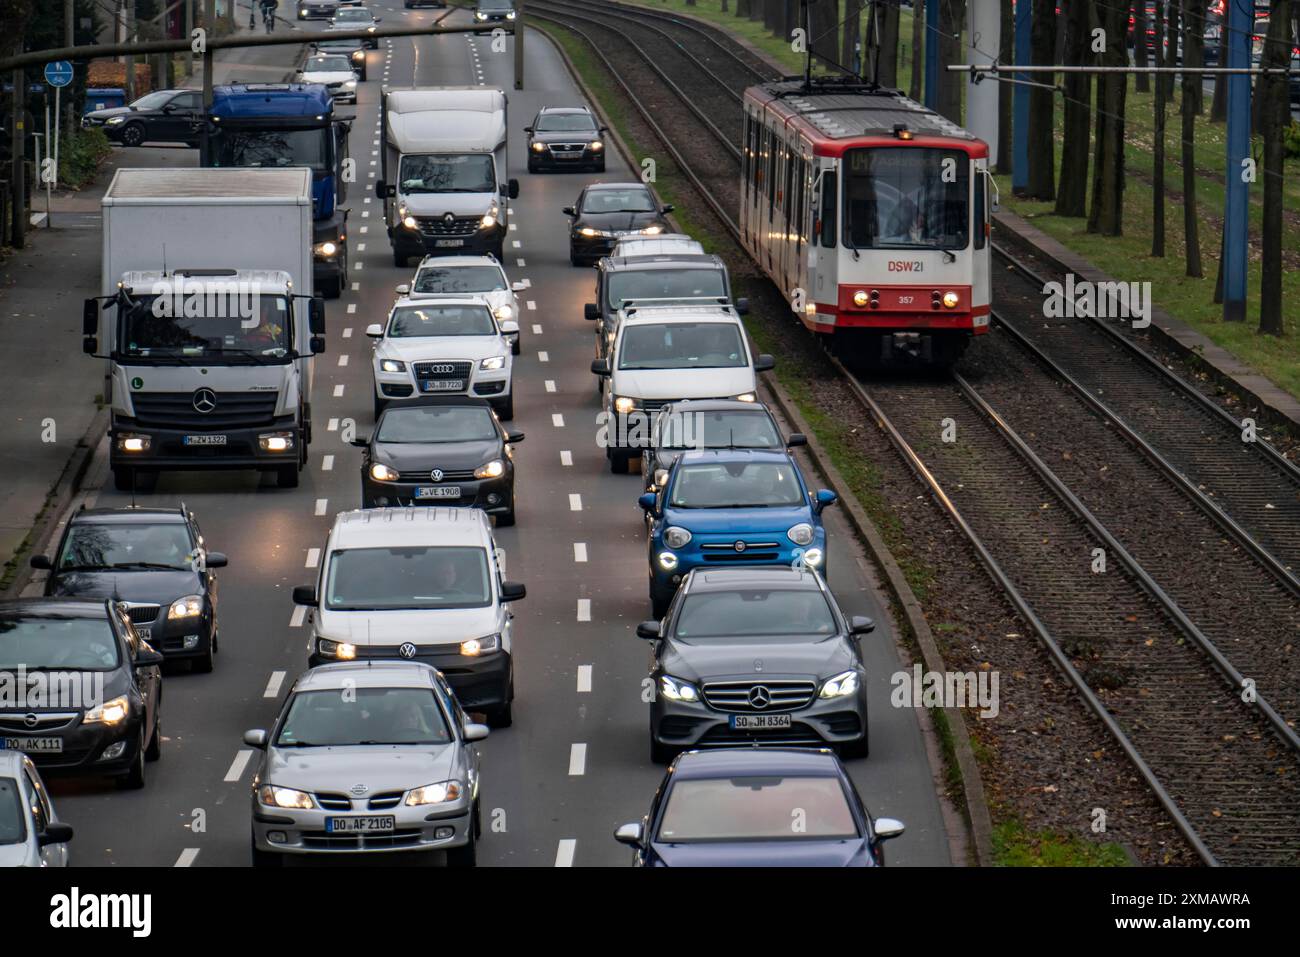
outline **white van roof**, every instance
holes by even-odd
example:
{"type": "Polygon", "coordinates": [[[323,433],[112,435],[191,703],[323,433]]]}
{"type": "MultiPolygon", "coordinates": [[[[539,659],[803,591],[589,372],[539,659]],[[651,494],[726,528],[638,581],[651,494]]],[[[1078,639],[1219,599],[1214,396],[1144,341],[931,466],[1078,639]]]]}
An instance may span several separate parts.
{"type": "Polygon", "coordinates": [[[494,548],[489,519],[482,509],[424,506],[414,507],[361,509],[341,512],[335,518],[330,545],[331,549],[350,548],[416,546],[477,546],[494,548]]]}
{"type": "Polygon", "coordinates": [[[506,96],[502,90],[480,87],[386,89],[384,100],[388,138],[393,147],[403,153],[454,151],[492,152],[506,140],[506,96]]]}
{"type": "Polygon", "coordinates": [[[631,237],[619,240],[609,255],[610,258],[623,258],[662,255],[703,255],[704,250],[701,244],[684,234],[664,234],[653,237],[631,237]]]}

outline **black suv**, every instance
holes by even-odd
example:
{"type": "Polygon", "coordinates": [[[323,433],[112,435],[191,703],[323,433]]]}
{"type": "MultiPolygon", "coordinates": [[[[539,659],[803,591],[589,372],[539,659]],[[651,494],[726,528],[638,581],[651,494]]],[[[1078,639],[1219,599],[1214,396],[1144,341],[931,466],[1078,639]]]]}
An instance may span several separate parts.
{"type": "Polygon", "coordinates": [[[113,599],[123,605],[140,638],[159,649],[169,659],[188,659],[196,672],[211,672],[219,642],[217,615],[217,579],[211,570],[227,565],[226,555],[206,550],[196,519],[183,505],[178,508],[102,508],[78,510],[69,521],[52,561],[47,555],[32,555],[31,567],[50,571],[44,588],[46,596],[113,599]]]}
{"type": "Polygon", "coordinates": [[[544,107],[537,114],[531,126],[524,128],[528,135],[528,172],[533,173],[545,170],[582,169],[604,172],[606,167],[604,137],[609,129],[600,125],[596,118],[586,106],[576,107],[544,107]]]}

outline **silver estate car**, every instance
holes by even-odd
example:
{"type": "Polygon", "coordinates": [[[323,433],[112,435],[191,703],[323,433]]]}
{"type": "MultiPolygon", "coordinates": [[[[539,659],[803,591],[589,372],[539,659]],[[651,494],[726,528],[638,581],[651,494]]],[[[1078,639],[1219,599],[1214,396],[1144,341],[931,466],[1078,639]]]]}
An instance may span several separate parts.
{"type": "Polygon", "coordinates": [[[66,867],[68,862],[67,842],[71,840],[73,833],[71,826],[59,821],[38,770],[30,759],[22,751],[0,750],[0,868],[15,867],[66,867]]]}
{"type": "Polygon", "coordinates": [[[245,743],[264,752],[252,789],[252,854],[254,866],[281,866],[287,855],[329,855],[383,852],[444,852],[449,866],[473,867],[480,830],[478,753],[473,743],[487,737],[488,727],[470,722],[440,672],[425,663],[399,661],[367,661],[324,665],[306,672],[295,683],[272,730],[246,731],[245,743]]]}

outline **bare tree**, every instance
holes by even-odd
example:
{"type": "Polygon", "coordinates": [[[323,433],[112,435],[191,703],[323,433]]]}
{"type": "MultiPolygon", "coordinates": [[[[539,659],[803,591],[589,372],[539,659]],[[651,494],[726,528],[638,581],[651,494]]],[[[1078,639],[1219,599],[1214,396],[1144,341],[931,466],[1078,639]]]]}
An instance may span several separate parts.
{"type": "MultiPolygon", "coordinates": [[[[1264,188],[1262,222],[1261,261],[1260,333],[1276,336],[1284,334],[1282,291],[1283,206],[1284,200],[1283,186],[1285,151],[1283,132],[1289,121],[1288,78],[1284,75],[1259,76],[1258,85],[1262,102],[1261,124],[1264,141],[1264,188]]],[[[1290,0],[1273,0],[1262,62],[1263,66],[1284,68],[1289,65],[1292,50],[1290,0]]]]}
{"type": "MultiPolygon", "coordinates": [[[[1146,0],[1130,0],[1130,4],[1133,27],[1134,62],[1137,67],[1144,68],[1149,65],[1147,38],[1147,17],[1146,0]]],[[[1135,91],[1144,93],[1150,91],[1149,78],[1147,73],[1137,73],[1135,91]]]]}
{"type": "MultiPolygon", "coordinates": [[[[1193,278],[1201,278],[1203,274],[1199,241],[1199,221],[1197,216],[1195,156],[1195,118],[1200,110],[1201,92],[1201,75],[1186,71],[1182,75],[1181,148],[1186,275],[1193,278]]],[[[1184,60],[1189,66],[1201,64],[1203,56],[1205,7],[1199,0],[1183,0],[1184,60]]]]}
{"type": "MultiPolygon", "coordinates": [[[[998,158],[995,171],[1002,174],[1012,173],[1013,144],[1012,139],[1013,88],[1010,82],[999,82],[998,158]]],[[[1014,25],[1013,0],[1001,0],[999,61],[1004,64],[1012,63],[1014,59],[1014,25]]]]}
{"type": "MultiPolygon", "coordinates": [[[[1098,78],[1095,117],[1095,148],[1092,197],[1087,227],[1088,231],[1108,236],[1123,235],[1123,194],[1125,183],[1124,136],[1127,78],[1124,73],[1105,73],[1098,78]]],[[[1099,56],[1102,66],[1124,67],[1127,63],[1127,53],[1124,41],[1126,11],[1122,5],[1111,3],[1098,3],[1098,20],[1106,46],[1099,56]]]]}
{"type": "MultiPolygon", "coordinates": [[[[898,83],[898,55],[900,20],[900,9],[897,4],[872,4],[878,9],[877,18],[880,39],[879,46],[879,77],[882,84],[891,87],[896,87],[898,83]]],[[[857,0],[848,0],[851,4],[857,0]]]]}
{"type": "MultiPolygon", "coordinates": [[[[1216,76],[1211,107],[1211,122],[1225,122],[1227,111],[1227,91],[1228,77],[1225,73],[1216,76]]],[[[1217,65],[1221,67],[1227,66],[1228,52],[1228,33],[1225,14],[1222,18],[1217,47],[1217,65]]]]}
{"type": "MultiPolygon", "coordinates": [[[[851,68],[855,66],[855,57],[862,35],[862,16],[863,0],[846,0],[846,9],[843,23],[840,62],[851,68]]],[[[875,14],[873,9],[867,8],[868,30],[871,20],[875,14]]],[[[858,70],[865,69],[864,65],[858,64],[858,70]]]]}
{"type": "MultiPolygon", "coordinates": [[[[838,0],[810,0],[808,7],[809,47],[819,56],[833,62],[838,62],[839,45],[838,40],[838,0]]],[[[797,19],[803,15],[801,6],[797,1],[794,5],[795,23],[791,30],[804,24],[797,19]]]]}
{"type": "MultiPolygon", "coordinates": [[[[1153,187],[1152,256],[1163,258],[1165,253],[1165,185],[1166,131],[1166,83],[1164,74],[1157,74],[1154,86],[1155,94],[1153,99],[1154,121],[1153,187]]],[[[1157,65],[1164,66],[1168,57],[1164,40],[1165,7],[1166,0],[1157,0],[1153,10],[1155,22],[1155,60],[1157,65]]]]}
{"type": "MultiPolygon", "coordinates": [[[[1059,189],[1057,193],[1055,211],[1058,215],[1080,217],[1086,216],[1091,118],[1092,76],[1086,73],[1065,73],[1064,78],[1064,130],[1059,189]]],[[[1066,24],[1064,59],[1065,65],[1076,66],[1088,65],[1091,61],[1089,20],[1090,0],[1062,0],[1066,24]]]]}
{"type": "MultiPolygon", "coordinates": [[[[1051,88],[1055,74],[1033,74],[1034,85],[1029,94],[1028,148],[1029,160],[1026,197],[1050,201],[1055,195],[1055,177],[1054,92],[1051,88]]],[[[1054,63],[1056,33],[1055,0],[1033,0],[1031,47],[1031,62],[1038,67],[1054,63]]]]}
{"type": "Polygon", "coordinates": [[[909,86],[909,97],[914,100],[920,100],[922,95],[922,68],[924,45],[924,10],[914,3],[912,10],[912,28],[911,35],[913,54],[909,86]]]}
{"type": "Polygon", "coordinates": [[[955,123],[962,124],[962,97],[964,82],[962,75],[943,69],[946,65],[963,63],[964,59],[962,36],[965,18],[966,0],[944,0],[940,7],[940,18],[939,22],[940,36],[938,43],[940,63],[937,104],[938,112],[955,123]]]}

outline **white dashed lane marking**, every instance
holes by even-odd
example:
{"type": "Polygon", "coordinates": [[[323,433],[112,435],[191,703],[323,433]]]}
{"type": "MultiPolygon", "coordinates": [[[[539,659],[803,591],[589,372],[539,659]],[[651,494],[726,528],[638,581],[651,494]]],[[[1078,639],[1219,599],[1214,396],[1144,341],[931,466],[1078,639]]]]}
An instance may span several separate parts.
{"type": "Polygon", "coordinates": [[[307,553],[305,565],[306,568],[318,568],[321,552],[320,548],[310,548],[307,553]]]}
{"type": "Polygon", "coordinates": [[[553,413],[552,417],[553,427],[562,428],[565,426],[563,415],[559,413],[553,413]]]}
{"type": "Polygon", "coordinates": [[[185,848],[181,853],[174,866],[187,868],[191,866],[199,854],[200,848],[185,848]]]}
{"type": "Polygon", "coordinates": [[[545,380],[544,385],[545,391],[548,393],[556,393],[556,385],[554,380],[545,380]]]}
{"type": "Polygon", "coordinates": [[[321,516],[327,515],[328,499],[316,499],[314,515],[321,516]]]}
{"type": "Polygon", "coordinates": [[[592,688],[592,665],[579,665],[577,672],[577,693],[590,693],[592,688]]]}
{"type": "Polygon", "coordinates": [[[290,627],[298,628],[302,626],[304,622],[307,608],[304,606],[299,605],[295,607],[290,619],[290,627]]]}
{"type": "Polygon", "coordinates": [[[580,563],[584,563],[588,561],[587,548],[586,543],[580,542],[573,543],[574,561],[580,563]]]}
{"type": "Polygon", "coordinates": [[[254,752],[250,749],[241,749],[236,755],[224,778],[224,782],[235,782],[239,780],[250,761],[254,752]]]}
{"type": "Polygon", "coordinates": [[[577,622],[591,622],[591,600],[586,598],[577,600],[577,622]]]}
{"type": "Polygon", "coordinates": [[[576,849],[576,839],[561,839],[558,844],[555,865],[557,867],[572,867],[574,860],[576,849]]]}
{"type": "Polygon", "coordinates": [[[277,698],[286,675],[286,671],[274,671],[271,675],[263,695],[264,698],[277,698]]]}
{"type": "Polygon", "coordinates": [[[561,462],[562,466],[566,466],[571,467],[573,463],[571,450],[562,450],[560,453],[561,462]]]}
{"type": "Polygon", "coordinates": [[[581,495],[577,493],[570,493],[569,495],[570,511],[582,511],[582,502],[581,495]]]}
{"type": "Polygon", "coordinates": [[[569,768],[569,776],[580,776],[585,774],[585,768],[587,745],[584,743],[573,743],[571,749],[569,768]]]}

